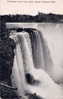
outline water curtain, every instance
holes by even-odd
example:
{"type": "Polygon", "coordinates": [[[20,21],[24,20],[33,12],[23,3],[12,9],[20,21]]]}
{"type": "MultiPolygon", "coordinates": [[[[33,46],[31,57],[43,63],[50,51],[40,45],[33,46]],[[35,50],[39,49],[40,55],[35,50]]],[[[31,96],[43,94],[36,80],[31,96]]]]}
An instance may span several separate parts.
{"type": "MultiPolygon", "coordinates": [[[[17,87],[18,89],[17,88],[18,95],[24,97],[25,93],[26,83],[24,70],[24,66],[23,62],[22,53],[20,46],[20,42],[18,38],[18,36],[16,36],[17,42],[16,41],[16,46],[15,55],[13,68],[12,75],[12,82],[13,86],[17,87]]],[[[21,34],[22,36],[22,33],[21,34]]]]}
{"type": "Polygon", "coordinates": [[[20,45],[22,52],[23,60],[25,73],[27,73],[32,72],[32,71],[34,67],[34,65],[32,55],[32,51],[30,39],[29,34],[26,32],[27,33],[23,32],[23,35],[18,35],[19,41],[20,41],[20,45]]]}
{"type": "Polygon", "coordinates": [[[34,65],[36,68],[41,68],[49,72],[49,66],[50,68],[53,64],[50,53],[49,49],[47,45],[47,43],[43,36],[42,32],[38,31],[40,30],[29,28],[25,28],[24,30],[29,33],[31,42],[32,50],[33,59],[34,65]]]}

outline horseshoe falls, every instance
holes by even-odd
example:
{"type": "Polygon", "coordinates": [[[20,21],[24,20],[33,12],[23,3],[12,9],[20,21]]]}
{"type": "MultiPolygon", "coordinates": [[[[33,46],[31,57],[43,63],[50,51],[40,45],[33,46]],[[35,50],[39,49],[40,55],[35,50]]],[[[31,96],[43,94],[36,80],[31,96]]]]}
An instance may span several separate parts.
{"type": "Polygon", "coordinates": [[[61,91],[59,87],[60,86],[57,86],[47,73],[48,71],[49,73],[49,66],[52,66],[53,62],[52,61],[48,47],[46,42],[44,38],[43,37],[42,33],[36,30],[33,30],[31,33],[29,32],[24,31],[19,33],[17,31],[16,35],[17,34],[16,38],[18,39],[16,44],[16,48],[14,62],[13,71],[12,75],[14,79],[13,84],[13,86],[15,81],[16,86],[18,89],[17,91],[19,96],[23,96],[25,95],[25,91],[28,90],[32,93],[34,92],[40,94],[38,95],[42,97],[41,92],[43,92],[45,99],[54,99],[52,98],[56,99],[60,99],[59,98],[62,99],[61,96],[62,98],[61,93],[61,91]],[[36,80],[40,81],[41,84],[37,85],[38,86],[34,85],[36,86],[32,85],[28,85],[25,78],[25,73],[31,73],[29,74],[33,75],[34,79],[38,79],[36,80]],[[58,98],[57,98],[56,98],[55,91],[54,92],[52,97],[52,90],[54,90],[55,88],[57,95],[58,93],[58,98]],[[48,90],[51,94],[51,97],[50,94],[48,92],[48,90]],[[53,87],[48,86],[50,85],[53,87]],[[44,69],[44,73],[43,71],[44,69]]]}

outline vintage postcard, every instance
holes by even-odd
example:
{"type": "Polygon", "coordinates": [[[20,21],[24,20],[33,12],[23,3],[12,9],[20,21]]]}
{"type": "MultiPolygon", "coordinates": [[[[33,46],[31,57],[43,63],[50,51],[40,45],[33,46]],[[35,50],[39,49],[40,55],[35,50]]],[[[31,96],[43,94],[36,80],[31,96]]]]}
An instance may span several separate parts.
{"type": "Polygon", "coordinates": [[[63,99],[63,6],[62,8],[63,1],[61,0],[0,0],[0,99],[63,99]]]}

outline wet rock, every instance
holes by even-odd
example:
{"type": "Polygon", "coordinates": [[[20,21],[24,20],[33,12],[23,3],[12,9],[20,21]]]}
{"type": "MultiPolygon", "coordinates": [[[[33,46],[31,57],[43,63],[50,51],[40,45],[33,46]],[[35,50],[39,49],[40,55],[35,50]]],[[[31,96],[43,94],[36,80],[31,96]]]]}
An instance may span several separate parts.
{"type": "Polygon", "coordinates": [[[45,99],[39,96],[35,93],[33,94],[29,93],[28,95],[28,99],[45,99]]]}
{"type": "Polygon", "coordinates": [[[30,73],[26,73],[25,76],[27,83],[32,85],[36,85],[40,83],[38,80],[34,79],[34,78],[30,73]]]}

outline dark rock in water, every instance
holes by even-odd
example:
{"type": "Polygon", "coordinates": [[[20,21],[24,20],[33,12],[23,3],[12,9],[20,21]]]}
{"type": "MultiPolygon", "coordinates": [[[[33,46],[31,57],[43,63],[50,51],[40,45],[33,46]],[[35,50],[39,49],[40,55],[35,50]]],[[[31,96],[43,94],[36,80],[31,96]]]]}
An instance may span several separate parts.
{"type": "Polygon", "coordinates": [[[26,73],[25,76],[27,83],[32,85],[36,85],[40,83],[39,81],[34,79],[34,78],[30,73],[26,73]]]}
{"type": "Polygon", "coordinates": [[[27,99],[45,99],[39,96],[35,93],[33,94],[29,93],[28,96],[29,98],[27,99]]]}
{"type": "Polygon", "coordinates": [[[25,74],[26,80],[29,84],[34,84],[35,81],[33,77],[30,73],[27,73],[25,74]]]}

